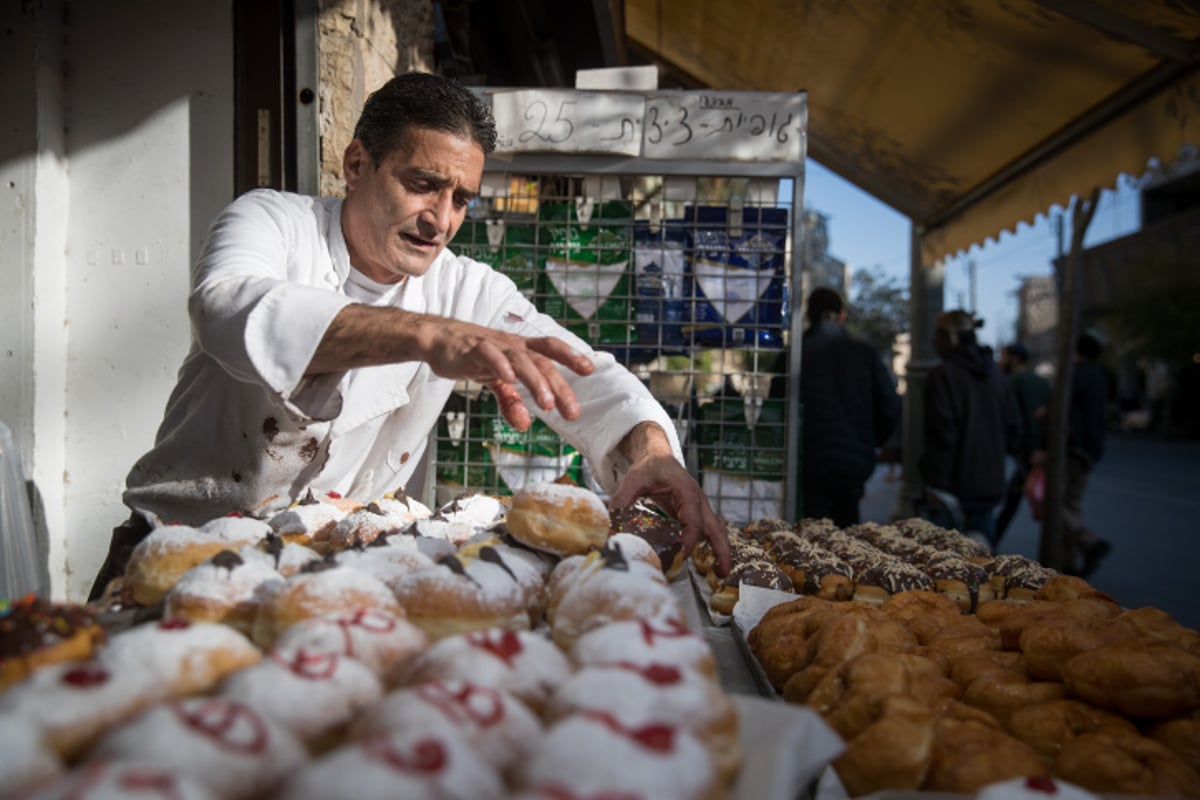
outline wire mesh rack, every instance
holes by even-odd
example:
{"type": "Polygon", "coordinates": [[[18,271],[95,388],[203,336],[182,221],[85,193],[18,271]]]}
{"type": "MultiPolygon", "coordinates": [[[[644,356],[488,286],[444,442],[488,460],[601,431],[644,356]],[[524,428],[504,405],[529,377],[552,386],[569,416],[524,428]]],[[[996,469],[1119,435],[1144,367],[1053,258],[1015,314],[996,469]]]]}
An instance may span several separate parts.
{"type": "MultiPolygon", "coordinates": [[[[454,252],[486,263],[506,275],[542,311],[597,349],[611,353],[647,385],[675,422],[689,470],[701,484],[718,514],[737,525],[767,516],[797,518],[796,483],[800,418],[795,401],[800,356],[787,344],[798,337],[791,303],[799,296],[799,272],[792,263],[802,232],[795,209],[802,209],[802,164],[675,162],[555,154],[521,155],[489,161],[482,190],[450,248],[454,252]]],[[[460,382],[443,413],[432,442],[432,500],[440,504],[469,489],[504,495],[534,481],[568,479],[600,492],[581,455],[541,420],[524,433],[507,426],[487,388],[460,382]]]]}

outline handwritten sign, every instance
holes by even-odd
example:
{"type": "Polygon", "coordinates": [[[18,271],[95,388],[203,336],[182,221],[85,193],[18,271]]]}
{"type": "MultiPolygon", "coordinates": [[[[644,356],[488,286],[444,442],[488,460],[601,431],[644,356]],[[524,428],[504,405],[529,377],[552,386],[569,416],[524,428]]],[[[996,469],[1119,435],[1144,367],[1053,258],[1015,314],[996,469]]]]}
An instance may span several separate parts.
{"type": "Polygon", "coordinates": [[[645,99],[639,94],[587,92],[568,90],[521,90],[493,94],[493,109],[498,135],[497,150],[504,152],[584,152],[635,156],[639,154],[642,137],[640,127],[645,99]]]}
{"type": "Polygon", "coordinates": [[[664,92],[647,95],[642,127],[643,137],[642,155],[647,158],[668,159],[693,158],[736,161],[798,161],[803,158],[806,121],[805,95],[784,93],[727,92],[664,92]]]}
{"type": "Polygon", "coordinates": [[[498,91],[490,95],[497,126],[499,152],[546,152],[591,153],[673,160],[691,159],[725,161],[800,162],[805,156],[806,97],[805,93],[722,92],[714,91],[597,92],[572,90],[529,90],[498,91]]]}

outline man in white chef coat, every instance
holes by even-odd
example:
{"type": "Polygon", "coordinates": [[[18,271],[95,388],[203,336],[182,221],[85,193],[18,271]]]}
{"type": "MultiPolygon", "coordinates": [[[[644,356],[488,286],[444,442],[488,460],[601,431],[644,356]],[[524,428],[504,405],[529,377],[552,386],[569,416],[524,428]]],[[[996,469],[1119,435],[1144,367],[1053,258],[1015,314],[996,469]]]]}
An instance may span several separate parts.
{"type": "Polygon", "coordinates": [[[537,311],[506,276],[447,250],[480,186],[486,155],[495,148],[495,126],[487,107],[459,83],[424,73],[397,76],[369,97],[344,156],[345,200],[257,190],[238,197],[215,220],[195,268],[188,305],[194,333],[153,447],[130,471],[123,500],[134,512],[129,522],[118,528],[91,595],[122,573],[129,553],[155,522],[201,523],[233,511],[266,518],[313,490],[368,501],[410,483],[455,380],[470,379],[490,386],[505,418],[517,430],[527,429],[536,413],[585,456],[615,507],[647,496],[682,523],[686,548],[707,537],[725,570],[730,565],[725,527],[684,465],[672,420],[633,374],[537,311]]]}

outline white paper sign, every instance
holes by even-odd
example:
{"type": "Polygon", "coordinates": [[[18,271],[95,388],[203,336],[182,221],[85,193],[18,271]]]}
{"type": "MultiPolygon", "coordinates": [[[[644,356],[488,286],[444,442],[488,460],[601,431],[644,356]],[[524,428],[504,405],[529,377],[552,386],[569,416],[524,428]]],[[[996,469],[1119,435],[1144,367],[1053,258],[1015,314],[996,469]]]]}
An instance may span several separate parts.
{"type": "Polygon", "coordinates": [[[645,100],[642,94],[587,92],[568,90],[520,90],[492,95],[493,111],[498,133],[497,152],[583,152],[637,156],[642,145],[641,122],[645,100]]]}
{"type": "Polygon", "coordinates": [[[806,97],[803,93],[705,92],[669,92],[653,93],[647,96],[642,124],[643,143],[642,154],[645,158],[668,159],[693,158],[736,161],[775,161],[796,162],[804,157],[806,97]]]}

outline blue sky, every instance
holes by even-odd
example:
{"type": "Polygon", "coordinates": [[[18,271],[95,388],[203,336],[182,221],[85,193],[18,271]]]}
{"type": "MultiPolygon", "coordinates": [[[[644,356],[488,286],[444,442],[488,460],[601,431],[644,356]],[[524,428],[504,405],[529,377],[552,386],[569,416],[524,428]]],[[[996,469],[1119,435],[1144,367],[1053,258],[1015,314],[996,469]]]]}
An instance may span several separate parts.
{"type": "MultiPolygon", "coordinates": [[[[1016,292],[1023,277],[1052,274],[1051,260],[1057,252],[1056,228],[1050,217],[1043,215],[1032,225],[1022,225],[1016,234],[1002,234],[998,242],[994,241],[947,262],[945,284],[945,308],[970,307],[969,261],[975,260],[977,311],[986,320],[980,340],[993,345],[1009,342],[1013,336],[1017,314],[1016,292]]],[[[854,270],[878,267],[907,286],[909,276],[910,224],[908,218],[809,159],[806,166],[804,206],[825,214],[829,220],[829,248],[832,255],[850,264],[854,270]]],[[[1140,210],[1137,193],[1125,179],[1120,190],[1104,192],[1093,220],[1085,243],[1094,244],[1137,230],[1140,210]]],[[[1064,247],[1070,247],[1069,213],[1064,230],[1064,247]]]]}

